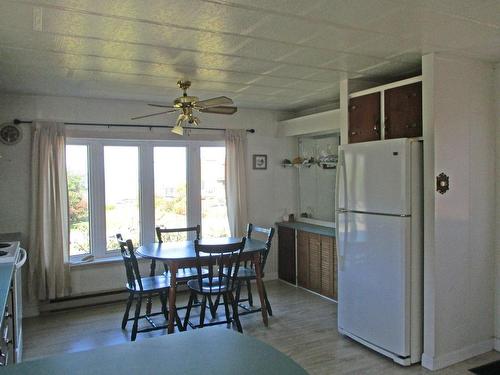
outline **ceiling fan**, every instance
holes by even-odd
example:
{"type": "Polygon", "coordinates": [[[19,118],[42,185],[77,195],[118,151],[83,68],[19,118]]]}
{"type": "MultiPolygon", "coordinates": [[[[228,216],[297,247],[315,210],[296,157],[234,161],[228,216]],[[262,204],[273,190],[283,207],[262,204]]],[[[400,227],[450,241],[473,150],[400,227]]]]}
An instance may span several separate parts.
{"type": "Polygon", "coordinates": [[[187,96],[187,89],[191,86],[191,82],[187,80],[179,80],[176,85],[183,90],[183,95],[175,99],[172,106],[167,105],[147,104],[152,107],[169,108],[171,109],[165,111],[136,117],[133,117],[132,120],[136,120],[168,113],[177,111],[181,111],[172,130],[172,132],[179,135],[183,135],[184,131],[182,124],[186,122],[195,126],[199,126],[201,122],[199,118],[195,116],[193,110],[201,112],[218,114],[231,115],[237,111],[237,107],[229,106],[234,103],[231,99],[225,96],[221,96],[200,101],[197,96],[187,96]]]}

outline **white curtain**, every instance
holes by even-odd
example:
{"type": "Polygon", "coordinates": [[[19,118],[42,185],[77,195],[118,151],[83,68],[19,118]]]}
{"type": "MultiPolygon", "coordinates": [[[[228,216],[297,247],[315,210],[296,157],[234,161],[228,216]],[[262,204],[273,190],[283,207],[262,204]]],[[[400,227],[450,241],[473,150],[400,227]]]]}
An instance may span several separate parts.
{"type": "Polygon", "coordinates": [[[64,125],[51,122],[36,122],[32,140],[31,182],[31,211],[29,255],[30,295],[32,299],[36,297],[41,300],[52,299],[68,295],[70,291],[69,261],[69,224],[68,215],[69,211],[65,161],[65,138],[64,125]]]}
{"type": "Polygon", "coordinates": [[[225,140],[226,154],[225,167],[226,201],[230,232],[232,236],[240,236],[244,235],[248,219],[247,211],[246,180],[246,130],[231,130],[227,129],[225,133],[225,140]]]}

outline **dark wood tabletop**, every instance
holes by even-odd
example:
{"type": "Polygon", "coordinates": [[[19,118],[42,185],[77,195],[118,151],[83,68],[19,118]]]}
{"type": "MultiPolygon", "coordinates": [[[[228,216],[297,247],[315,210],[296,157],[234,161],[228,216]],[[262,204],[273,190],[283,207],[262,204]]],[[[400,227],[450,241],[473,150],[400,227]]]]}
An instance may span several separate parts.
{"type": "MultiPolygon", "coordinates": [[[[141,257],[165,261],[182,259],[183,260],[195,260],[196,256],[194,246],[194,241],[182,241],[178,242],[149,243],[138,247],[136,251],[141,257]]],[[[250,253],[265,250],[265,242],[259,240],[247,238],[243,252],[246,253],[250,253]]],[[[225,237],[223,238],[217,238],[203,239],[198,242],[201,244],[221,244],[236,243],[241,241],[241,237],[225,237]]]]}

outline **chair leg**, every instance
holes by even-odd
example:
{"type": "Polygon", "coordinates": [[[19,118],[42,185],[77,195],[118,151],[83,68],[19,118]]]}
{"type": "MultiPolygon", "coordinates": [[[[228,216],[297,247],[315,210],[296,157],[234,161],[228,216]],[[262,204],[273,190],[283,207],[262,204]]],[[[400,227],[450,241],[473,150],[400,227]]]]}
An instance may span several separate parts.
{"type": "Polygon", "coordinates": [[[241,281],[238,280],[237,286],[236,289],[236,293],[235,300],[238,305],[240,301],[241,285],[241,281]]]}
{"type": "Polygon", "coordinates": [[[246,282],[247,290],[248,294],[248,298],[249,306],[252,306],[253,308],[253,299],[251,289],[251,283],[250,279],[247,279],[246,282]]]}
{"type": "Polygon", "coordinates": [[[137,334],[138,326],[138,322],[140,314],[141,309],[142,297],[143,296],[139,295],[137,300],[136,305],[134,320],[131,336],[131,341],[135,341],[137,334]]]}
{"type": "Polygon", "coordinates": [[[230,304],[231,303],[233,311],[233,318],[236,323],[237,329],[241,334],[243,332],[241,324],[239,317],[238,309],[238,305],[234,298],[231,291],[228,294],[230,304]]]}
{"type": "Polygon", "coordinates": [[[124,315],[122,321],[122,329],[124,329],[126,328],[127,320],[128,322],[130,308],[133,301],[133,297],[134,297],[133,293],[129,293],[129,297],[128,298],[124,315]]]}
{"type": "Polygon", "coordinates": [[[194,300],[194,296],[195,296],[194,292],[191,292],[186,310],[185,318],[184,319],[183,330],[186,330],[188,325],[189,321],[190,314],[194,300]]]}
{"type": "Polygon", "coordinates": [[[268,313],[269,316],[272,316],[273,314],[270,302],[269,301],[267,296],[267,292],[265,288],[265,285],[263,284],[264,293],[264,297],[266,305],[266,306],[268,313]]]}
{"type": "Polygon", "coordinates": [[[223,294],[223,299],[225,311],[226,320],[229,328],[230,322],[230,315],[227,296],[226,294],[223,294]]]}
{"type": "Polygon", "coordinates": [[[216,308],[214,303],[212,301],[211,296],[208,296],[208,300],[209,308],[211,315],[212,319],[215,319],[216,317],[217,308],[216,308]]]}
{"type": "Polygon", "coordinates": [[[200,328],[203,328],[204,326],[205,315],[206,309],[207,298],[204,294],[202,300],[201,304],[200,319],[200,325],[199,323],[200,328]]]}
{"type": "Polygon", "coordinates": [[[168,292],[160,292],[159,295],[162,307],[162,312],[166,320],[168,321],[168,315],[167,300],[168,292]]]}
{"type": "Polygon", "coordinates": [[[220,295],[217,295],[217,296],[213,304],[214,311],[216,312],[220,303],[220,295]]]}

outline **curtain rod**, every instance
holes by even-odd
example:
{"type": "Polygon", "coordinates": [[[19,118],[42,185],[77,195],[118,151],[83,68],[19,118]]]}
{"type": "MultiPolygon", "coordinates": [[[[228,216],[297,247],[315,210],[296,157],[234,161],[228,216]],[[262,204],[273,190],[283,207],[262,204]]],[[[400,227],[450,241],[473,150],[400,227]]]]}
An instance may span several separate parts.
{"type": "MultiPolygon", "coordinates": [[[[112,123],[108,124],[96,123],[67,122],[63,123],[66,125],[85,125],[89,126],[112,127],[128,127],[147,128],[151,129],[156,128],[160,128],[171,129],[175,126],[163,125],[129,124],[124,124],[112,123]]],[[[225,131],[228,129],[220,128],[194,127],[183,127],[184,129],[191,130],[208,130],[225,131]]],[[[32,124],[34,121],[29,121],[14,119],[13,122],[15,124],[32,124]]],[[[255,129],[246,129],[246,132],[251,133],[255,133],[255,129]]]]}

